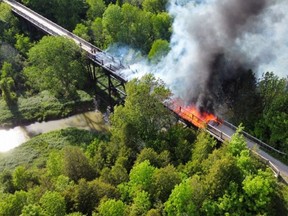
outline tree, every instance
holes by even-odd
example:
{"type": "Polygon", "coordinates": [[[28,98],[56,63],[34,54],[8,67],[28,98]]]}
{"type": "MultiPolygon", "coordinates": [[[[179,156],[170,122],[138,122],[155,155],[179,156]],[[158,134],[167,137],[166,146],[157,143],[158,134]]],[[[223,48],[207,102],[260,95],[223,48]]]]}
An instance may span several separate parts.
{"type": "Polygon", "coordinates": [[[272,73],[267,72],[259,83],[259,87],[260,95],[262,99],[263,103],[263,113],[260,119],[256,122],[254,131],[257,137],[273,146],[278,149],[286,152],[288,148],[287,144],[288,142],[288,135],[283,131],[287,131],[288,127],[288,113],[287,109],[288,105],[288,92],[287,88],[288,84],[288,79],[283,78],[281,79],[272,73]]]}
{"type": "Polygon", "coordinates": [[[22,166],[19,166],[14,170],[13,175],[13,181],[14,187],[18,190],[27,190],[28,183],[30,178],[30,176],[26,169],[22,166]]]}
{"type": "Polygon", "coordinates": [[[187,179],[180,184],[175,187],[172,192],[167,202],[165,202],[165,208],[164,208],[168,216],[172,216],[191,215],[199,215],[199,212],[197,211],[197,207],[194,201],[198,194],[196,194],[195,185],[192,185],[192,181],[191,179],[187,179]]]}
{"type": "Polygon", "coordinates": [[[81,23],[78,23],[73,31],[73,33],[77,35],[87,41],[89,41],[90,40],[89,31],[88,27],[81,23]]]}
{"type": "Polygon", "coordinates": [[[64,150],[64,173],[71,179],[75,181],[77,181],[81,179],[82,178],[89,180],[93,179],[95,176],[95,174],[87,158],[81,149],[77,147],[66,147],[64,150]]]}
{"type": "MultiPolygon", "coordinates": [[[[142,148],[147,147],[158,148],[154,146],[157,136],[163,128],[167,128],[172,124],[173,118],[168,110],[164,107],[162,103],[170,94],[161,81],[156,79],[151,75],[147,75],[140,79],[135,79],[129,82],[126,86],[126,90],[127,96],[125,102],[125,106],[117,106],[111,118],[111,123],[112,143],[120,145],[125,145],[134,150],[134,154],[140,151],[142,148]]],[[[137,155],[131,155],[135,157],[137,155]]]]}
{"type": "Polygon", "coordinates": [[[80,48],[73,42],[63,37],[56,37],[46,36],[31,49],[28,54],[28,66],[24,70],[24,72],[28,78],[30,85],[41,91],[45,90],[49,90],[57,96],[64,96],[69,97],[75,96],[76,89],[83,87],[87,79],[87,75],[86,70],[82,61],[81,60],[80,48]]]}
{"type": "Polygon", "coordinates": [[[41,206],[44,210],[46,214],[51,215],[57,216],[61,216],[65,215],[66,210],[66,206],[64,198],[57,192],[48,191],[41,197],[40,202],[41,206]]]}
{"type": "Polygon", "coordinates": [[[61,175],[63,172],[64,167],[62,166],[64,165],[63,156],[61,153],[57,152],[51,152],[48,158],[46,168],[47,166],[47,174],[53,177],[57,177],[61,175]]]}
{"type": "Polygon", "coordinates": [[[154,167],[150,165],[149,161],[145,161],[143,162],[135,165],[130,172],[129,176],[130,178],[129,184],[131,185],[131,195],[132,193],[132,196],[135,191],[140,189],[141,190],[150,191],[150,189],[152,185],[152,179],[155,169],[154,167]]]}
{"type": "Polygon", "coordinates": [[[125,210],[126,212],[126,205],[120,200],[111,199],[101,202],[98,208],[99,216],[124,216],[126,215],[125,210]]]}
{"type": "Polygon", "coordinates": [[[145,191],[139,191],[141,192],[137,192],[137,193],[133,199],[133,203],[130,208],[130,212],[129,215],[131,216],[146,215],[151,206],[150,197],[149,198],[149,193],[145,191]]]}
{"type": "Polygon", "coordinates": [[[92,23],[91,26],[92,33],[94,41],[94,43],[97,47],[102,48],[105,46],[105,36],[103,34],[103,29],[102,18],[97,17],[92,23]]]}
{"type": "Polygon", "coordinates": [[[176,169],[171,165],[166,166],[166,167],[155,170],[152,177],[153,187],[151,187],[151,193],[155,200],[160,200],[164,203],[168,199],[171,192],[174,188],[176,184],[177,185],[181,183],[181,178],[180,173],[178,173],[176,169]]]}
{"type": "Polygon", "coordinates": [[[4,199],[0,200],[0,214],[1,216],[16,215],[20,215],[23,208],[27,203],[28,202],[27,197],[27,192],[21,191],[17,191],[13,194],[10,194],[5,197],[4,199]]]}
{"type": "Polygon", "coordinates": [[[169,42],[165,40],[159,39],[154,41],[148,55],[148,57],[151,61],[156,63],[160,61],[162,57],[164,57],[168,53],[170,49],[169,46],[169,42]]]}
{"type": "Polygon", "coordinates": [[[24,206],[22,210],[22,212],[20,216],[47,216],[47,214],[45,214],[43,210],[39,205],[34,204],[30,204],[25,206],[24,206]]]}
{"type": "Polygon", "coordinates": [[[254,175],[248,175],[244,180],[242,184],[243,184],[243,188],[245,193],[245,203],[248,207],[251,212],[253,212],[263,214],[268,211],[270,202],[271,202],[271,196],[275,190],[275,182],[271,173],[265,172],[264,170],[264,172],[260,170],[257,175],[253,176],[254,175]]]}
{"type": "Polygon", "coordinates": [[[29,50],[33,45],[33,43],[31,43],[30,38],[25,36],[22,34],[16,34],[15,37],[16,40],[15,47],[22,55],[27,56],[27,54],[29,50]]]}
{"type": "Polygon", "coordinates": [[[11,64],[7,62],[4,62],[2,67],[1,69],[0,88],[2,92],[2,96],[8,105],[11,105],[17,102],[17,96],[15,90],[15,83],[12,77],[13,75],[14,77],[14,72],[11,64]]]}
{"type": "Polygon", "coordinates": [[[166,11],[167,3],[168,3],[167,0],[144,0],[142,4],[144,10],[157,14],[157,13],[164,12],[166,11]]]}
{"type": "Polygon", "coordinates": [[[16,18],[12,13],[11,7],[8,4],[0,2],[0,33],[1,31],[0,39],[11,44],[14,44],[15,40],[14,37],[18,32],[19,31],[17,27],[18,26],[18,22],[16,18]]]}
{"type": "Polygon", "coordinates": [[[86,1],[89,6],[89,10],[88,8],[87,15],[88,19],[93,20],[95,20],[97,18],[101,18],[106,8],[105,3],[103,0],[86,0],[86,1]]]}
{"type": "Polygon", "coordinates": [[[103,15],[102,23],[103,25],[103,32],[105,36],[106,45],[107,44],[108,44],[119,41],[119,38],[121,30],[122,23],[123,17],[122,15],[120,6],[112,4],[110,4],[105,11],[103,15]]]}

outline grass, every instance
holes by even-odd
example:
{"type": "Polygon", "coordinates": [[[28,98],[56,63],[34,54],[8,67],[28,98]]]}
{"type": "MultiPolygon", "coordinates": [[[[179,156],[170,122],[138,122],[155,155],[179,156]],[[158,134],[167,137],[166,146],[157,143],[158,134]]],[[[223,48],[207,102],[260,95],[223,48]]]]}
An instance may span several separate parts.
{"type": "Polygon", "coordinates": [[[80,129],[74,128],[67,128],[69,129],[64,129],[50,132],[33,137],[32,139],[13,149],[6,153],[0,153],[0,173],[5,169],[11,170],[20,165],[29,166],[29,167],[34,166],[41,167],[45,166],[45,162],[50,152],[54,150],[59,150],[69,145],[85,147],[90,144],[93,140],[98,139],[104,139],[105,137],[103,134],[80,129]]]}
{"type": "Polygon", "coordinates": [[[12,127],[16,125],[23,125],[31,123],[37,121],[41,121],[57,119],[81,112],[91,110],[93,109],[93,98],[88,94],[83,91],[78,91],[78,99],[76,100],[58,99],[50,94],[49,91],[44,91],[36,95],[28,98],[20,97],[18,99],[17,104],[10,107],[7,106],[6,102],[2,99],[0,99],[0,127],[12,127]]]}

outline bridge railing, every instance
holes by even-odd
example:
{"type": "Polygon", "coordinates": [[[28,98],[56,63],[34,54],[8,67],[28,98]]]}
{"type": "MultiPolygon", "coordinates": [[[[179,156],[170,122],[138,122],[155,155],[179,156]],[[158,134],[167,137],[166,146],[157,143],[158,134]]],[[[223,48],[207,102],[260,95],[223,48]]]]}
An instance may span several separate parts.
{"type": "MultiPolygon", "coordinates": [[[[248,139],[259,145],[259,146],[268,150],[273,151],[281,155],[286,156],[288,155],[286,153],[279,150],[267,144],[253,136],[248,133],[244,131],[240,132],[248,139]]],[[[223,123],[223,124],[232,129],[236,131],[237,129],[237,127],[230,123],[224,120],[223,123]]]]}

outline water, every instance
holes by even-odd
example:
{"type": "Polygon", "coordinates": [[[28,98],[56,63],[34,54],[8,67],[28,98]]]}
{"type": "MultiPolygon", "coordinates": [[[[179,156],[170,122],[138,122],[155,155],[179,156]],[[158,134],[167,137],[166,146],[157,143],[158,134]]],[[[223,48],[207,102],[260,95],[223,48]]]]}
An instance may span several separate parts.
{"type": "Polygon", "coordinates": [[[75,127],[80,129],[84,129],[92,131],[107,131],[107,124],[104,122],[102,114],[98,111],[91,111],[79,114],[63,119],[45,122],[38,122],[31,124],[27,126],[19,126],[8,130],[2,129],[0,131],[0,152],[6,152],[14,148],[27,141],[32,137],[39,134],[49,132],[55,130],[64,129],[70,127],[75,127]]]}

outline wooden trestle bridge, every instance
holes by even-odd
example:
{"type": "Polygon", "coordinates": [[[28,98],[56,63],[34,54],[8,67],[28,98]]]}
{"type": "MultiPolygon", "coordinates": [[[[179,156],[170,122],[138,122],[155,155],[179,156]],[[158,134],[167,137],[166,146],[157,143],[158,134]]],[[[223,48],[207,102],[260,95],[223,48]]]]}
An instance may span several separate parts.
{"type": "MultiPolygon", "coordinates": [[[[13,0],[2,0],[6,3],[11,6],[13,12],[49,35],[66,37],[73,40],[80,46],[82,50],[86,52],[89,59],[90,64],[89,68],[91,77],[100,88],[108,93],[110,104],[112,104],[113,97],[117,96],[119,102],[124,101],[126,95],[125,92],[125,84],[128,80],[123,71],[129,70],[129,67],[122,64],[121,62],[92,44],[88,42],[51,21],[23,5],[13,0]],[[104,83],[101,80],[102,77],[105,77],[109,80],[104,83]],[[103,70],[96,70],[97,67],[103,70]]],[[[287,154],[279,151],[252,136],[247,133],[243,132],[244,137],[246,138],[248,148],[255,154],[269,165],[277,177],[281,177],[287,184],[288,176],[288,166],[262,150],[264,149],[274,153],[287,156],[287,154]]],[[[224,121],[222,124],[213,124],[213,122],[208,122],[206,129],[209,133],[221,142],[231,139],[231,136],[235,133],[236,127],[228,122],[224,121]]],[[[179,118],[186,124],[192,124],[183,117],[179,118]]],[[[198,118],[195,115],[194,118],[198,118]]]]}

